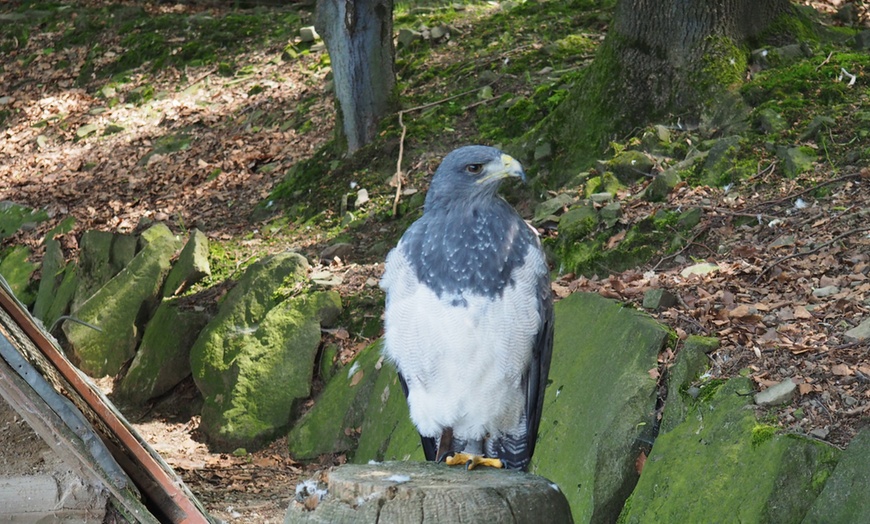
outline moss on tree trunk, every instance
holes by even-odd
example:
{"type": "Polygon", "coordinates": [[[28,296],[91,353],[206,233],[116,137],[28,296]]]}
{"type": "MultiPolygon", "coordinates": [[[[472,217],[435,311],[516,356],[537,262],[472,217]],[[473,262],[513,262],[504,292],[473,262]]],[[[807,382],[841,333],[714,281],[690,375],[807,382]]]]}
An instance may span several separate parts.
{"type": "Polygon", "coordinates": [[[560,169],[567,170],[585,166],[599,154],[608,139],[623,136],[635,128],[668,116],[686,123],[697,123],[702,113],[716,104],[720,94],[741,84],[746,78],[749,49],[780,29],[795,26],[783,21],[796,16],[788,0],[620,0],[617,5],[612,26],[594,61],[583,78],[545,125],[545,131],[561,156],[560,169]]]}

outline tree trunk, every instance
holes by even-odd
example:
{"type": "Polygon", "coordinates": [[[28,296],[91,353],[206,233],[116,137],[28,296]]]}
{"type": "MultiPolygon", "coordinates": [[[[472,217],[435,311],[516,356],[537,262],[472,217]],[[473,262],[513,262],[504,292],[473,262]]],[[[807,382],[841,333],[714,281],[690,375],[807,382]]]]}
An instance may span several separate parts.
{"type": "Polygon", "coordinates": [[[746,77],[749,47],[791,12],[789,0],[619,0],[611,28],[586,75],[556,112],[548,132],[567,158],[565,164],[574,167],[587,162],[601,152],[601,146],[614,135],[620,136],[634,128],[668,116],[696,123],[702,112],[714,106],[723,92],[741,83],[746,77]]]}
{"type": "Polygon", "coordinates": [[[394,53],[392,34],[393,0],[317,0],[316,28],[324,39],[331,61],[336,96],[338,104],[338,120],[336,128],[340,138],[349,152],[353,152],[370,142],[376,135],[380,119],[393,111],[396,103],[395,88],[394,53]]]}

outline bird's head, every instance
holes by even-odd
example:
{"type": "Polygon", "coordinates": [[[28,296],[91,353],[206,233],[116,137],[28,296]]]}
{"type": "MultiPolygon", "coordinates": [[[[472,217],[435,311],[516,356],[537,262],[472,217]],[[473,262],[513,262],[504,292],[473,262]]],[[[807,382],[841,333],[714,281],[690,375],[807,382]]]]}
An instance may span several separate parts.
{"type": "Polygon", "coordinates": [[[427,195],[427,205],[436,200],[453,201],[461,201],[491,197],[495,194],[502,180],[509,177],[516,177],[526,181],[525,174],[519,162],[510,156],[495,148],[486,146],[473,145],[459,148],[446,155],[435,173],[427,195]]]}

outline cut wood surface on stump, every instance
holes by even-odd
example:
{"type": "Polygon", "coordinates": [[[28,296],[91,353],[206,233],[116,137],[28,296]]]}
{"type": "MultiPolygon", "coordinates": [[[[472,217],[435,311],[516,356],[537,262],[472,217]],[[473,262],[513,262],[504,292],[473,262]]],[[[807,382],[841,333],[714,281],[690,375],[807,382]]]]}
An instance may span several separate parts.
{"type": "Polygon", "coordinates": [[[557,486],[545,478],[522,472],[482,468],[468,471],[463,468],[428,462],[386,462],[363,465],[349,464],[336,467],[322,474],[319,481],[308,481],[303,489],[297,489],[297,500],[291,503],[285,518],[285,524],[302,523],[474,523],[572,523],[571,511],[565,496],[557,486]]]}

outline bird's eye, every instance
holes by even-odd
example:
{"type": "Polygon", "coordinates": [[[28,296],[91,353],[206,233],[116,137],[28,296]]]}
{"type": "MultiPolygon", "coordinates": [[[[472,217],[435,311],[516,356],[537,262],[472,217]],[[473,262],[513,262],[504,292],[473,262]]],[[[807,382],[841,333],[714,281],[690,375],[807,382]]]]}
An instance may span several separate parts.
{"type": "Polygon", "coordinates": [[[466,166],[466,171],[472,174],[477,174],[481,172],[483,167],[482,164],[470,164],[466,166]]]}

